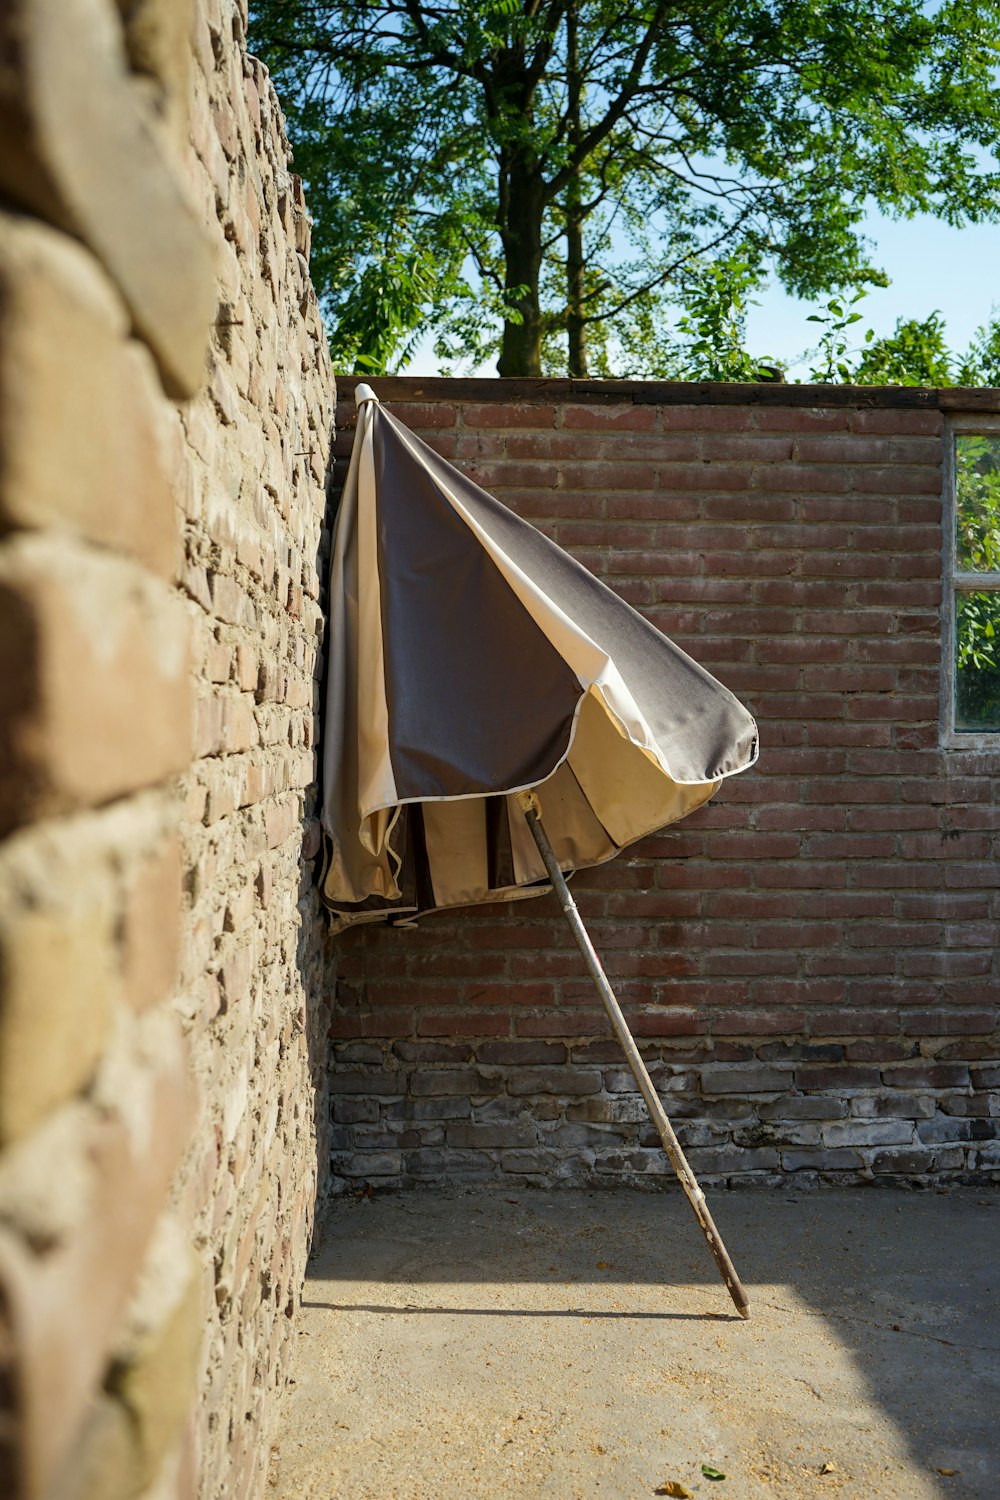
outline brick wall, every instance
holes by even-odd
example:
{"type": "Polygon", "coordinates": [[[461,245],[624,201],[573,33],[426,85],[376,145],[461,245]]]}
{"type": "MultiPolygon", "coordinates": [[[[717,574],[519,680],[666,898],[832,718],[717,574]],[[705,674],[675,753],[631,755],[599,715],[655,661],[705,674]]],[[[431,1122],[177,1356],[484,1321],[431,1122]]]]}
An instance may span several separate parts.
{"type": "Polygon", "coordinates": [[[326,939],[306,866],[315,841],[312,807],[327,449],[334,389],[308,270],[309,225],[266,70],[245,55],[243,0],[15,1],[0,16],[0,466],[0,1394],[0,1492],[11,1500],[249,1499],[261,1493],[309,1236],[326,1115],[321,1001],[326,939]]]}
{"type": "MultiPolygon", "coordinates": [[[[374,384],[392,410],[445,456],[568,549],[735,691],[761,722],[759,766],[725,783],[709,807],[573,882],[577,900],[696,1169],[708,1181],[808,1182],[982,1176],[999,1168],[997,888],[1000,752],[939,749],[943,406],[997,410],[997,394],[866,390],[395,379],[374,384]]],[[[360,928],[338,940],[340,980],[333,1023],[334,1167],[341,1184],[503,1176],[513,1182],[660,1180],[669,1169],[553,898],[429,919],[417,931],[360,928]]],[[[344,401],[340,447],[346,453],[354,413],[344,401]]]]}

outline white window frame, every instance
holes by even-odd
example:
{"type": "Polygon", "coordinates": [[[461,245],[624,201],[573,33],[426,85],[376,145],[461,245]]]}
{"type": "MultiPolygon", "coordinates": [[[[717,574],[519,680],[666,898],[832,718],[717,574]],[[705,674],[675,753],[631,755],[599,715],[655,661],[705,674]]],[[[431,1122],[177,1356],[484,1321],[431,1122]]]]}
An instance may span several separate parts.
{"type": "Polygon", "coordinates": [[[995,731],[962,731],[956,729],[954,720],[955,698],[955,618],[954,597],[957,592],[1000,592],[1000,573],[972,573],[956,568],[955,538],[956,522],[956,438],[962,435],[989,436],[996,434],[1000,439],[1000,414],[969,414],[947,417],[944,424],[943,483],[943,542],[942,637],[941,739],[942,748],[979,751],[1000,749],[1000,727],[995,731]]]}

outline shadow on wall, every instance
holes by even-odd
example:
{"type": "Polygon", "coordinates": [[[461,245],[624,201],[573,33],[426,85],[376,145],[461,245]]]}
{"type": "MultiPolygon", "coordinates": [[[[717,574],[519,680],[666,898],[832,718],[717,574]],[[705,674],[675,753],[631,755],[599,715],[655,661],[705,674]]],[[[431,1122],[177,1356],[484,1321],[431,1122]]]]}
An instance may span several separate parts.
{"type": "MultiPolygon", "coordinates": [[[[331,1135],[329,1026],[331,999],[336,983],[336,953],[319,887],[323,863],[322,836],[318,813],[322,803],[321,733],[326,695],[329,655],[325,623],[328,619],[329,566],[337,497],[334,481],[334,432],[331,428],[324,485],[326,505],[312,563],[318,583],[317,631],[321,631],[313,674],[311,743],[316,774],[308,791],[301,832],[301,862],[298,899],[300,925],[295,959],[306,1004],[301,1019],[304,1032],[313,1103],[308,1123],[315,1141],[316,1165],[312,1203],[295,1205],[298,1212],[307,1211],[313,1232],[329,1198],[331,1135]]],[[[295,1124],[300,1124],[298,1103],[292,1116],[295,1124]]]]}

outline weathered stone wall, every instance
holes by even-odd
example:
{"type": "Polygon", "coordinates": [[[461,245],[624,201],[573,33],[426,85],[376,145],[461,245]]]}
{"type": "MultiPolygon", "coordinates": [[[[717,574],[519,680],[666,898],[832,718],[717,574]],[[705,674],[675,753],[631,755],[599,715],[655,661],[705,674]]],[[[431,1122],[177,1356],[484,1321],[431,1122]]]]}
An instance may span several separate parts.
{"type": "Polygon", "coordinates": [[[10,1500],[104,1500],[253,1497],[261,1491],[312,1219],[326,1115],[318,1017],[326,941],[309,876],[321,622],[319,583],[325,544],[325,472],[334,389],[308,269],[309,225],[266,70],[245,55],[242,0],[15,0],[0,15],[0,486],[0,1490],[10,1500]]]}
{"type": "MultiPolygon", "coordinates": [[[[942,468],[947,414],[995,422],[998,393],[491,381],[375,380],[380,397],[427,442],[569,550],[731,687],[761,722],[761,760],[692,817],[574,879],[575,895],[697,1171],[709,1181],[817,1183],[994,1175],[1000,1168],[1000,968],[997,883],[1000,748],[950,748],[940,729],[942,629],[942,468]]],[[[660,1180],[671,1172],[558,909],[551,898],[428,918],[417,930],[361,928],[338,941],[340,982],[334,1018],[334,1168],[343,1184],[493,1177],[513,1182],[660,1180]]],[[[339,444],[346,452],[353,412],[345,400],[339,444]]]]}
{"type": "Polygon", "coordinates": [[[316,299],[308,277],[309,223],[298,179],[291,176],[280,110],[264,66],[244,54],[242,6],[227,1],[204,5],[196,19],[191,135],[197,162],[190,173],[208,220],[217,215],[218,302],[205,386],[182,413],[189,458],[182,499],[184,555],[181,578],[191,629],[197,689],[193,765],[184,782],[182,857],[186,874],[180,1003],[189,1032],[202,1106],[183,1196],[207,1271],[200,1391],[200,1494],[206,1497],[254,1496],[263,1482],[317,1194],[317,1159],[326,1163],[325,1028],[319,1019],[326,980],[325,928],[307,860],[316,850],[313,804],[322,621],[318,595],[327,547],[325,478],[332,421],[333,383],[316,299]]]}

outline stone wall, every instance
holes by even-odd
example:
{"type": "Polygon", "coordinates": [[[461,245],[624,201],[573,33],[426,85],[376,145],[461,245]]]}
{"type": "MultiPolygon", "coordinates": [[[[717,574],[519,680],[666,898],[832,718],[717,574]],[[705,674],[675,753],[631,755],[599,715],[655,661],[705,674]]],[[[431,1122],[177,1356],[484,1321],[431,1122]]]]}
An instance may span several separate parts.
{"type": "Polygon", "coordinates": [[[12,1500],[106,1500],[252,1497],[261,1493],[310,1231],[325,1129],[322,1004],[325,938],[309,875],[321,621],[319,582],[327,542],[325,476],[334,389],[308,268],[309,224],[267,72],[245,53],[243,0],[14,0],[0,19],[0,497],[0,1493],[12,1500]]]}
{"type": "MultiPolygon", "coordinates": [[[[707,1180],[770,1183],[987,1176],[1000,1169],[998,859],[1000,749],[947,749],[940,731],[944,410],[996,419],[998,393],[412,379],[373,382],[388,407],[444,455],[573,553],[737,693],[761,722],[761,759],[698,813],[573,881],[576,898],[697,1171],[707,1180]]],[[[342,1185],[498,1177],[514,1183],[660,1181],[669,1168],[553,898],[426,919],[416,931],[360,928],[338,940],[340,981],[334,1018],[334,1169],[342,1185]]],[[[344,402],[340,448],[347,452],[353,412],[344,402]]]]}

